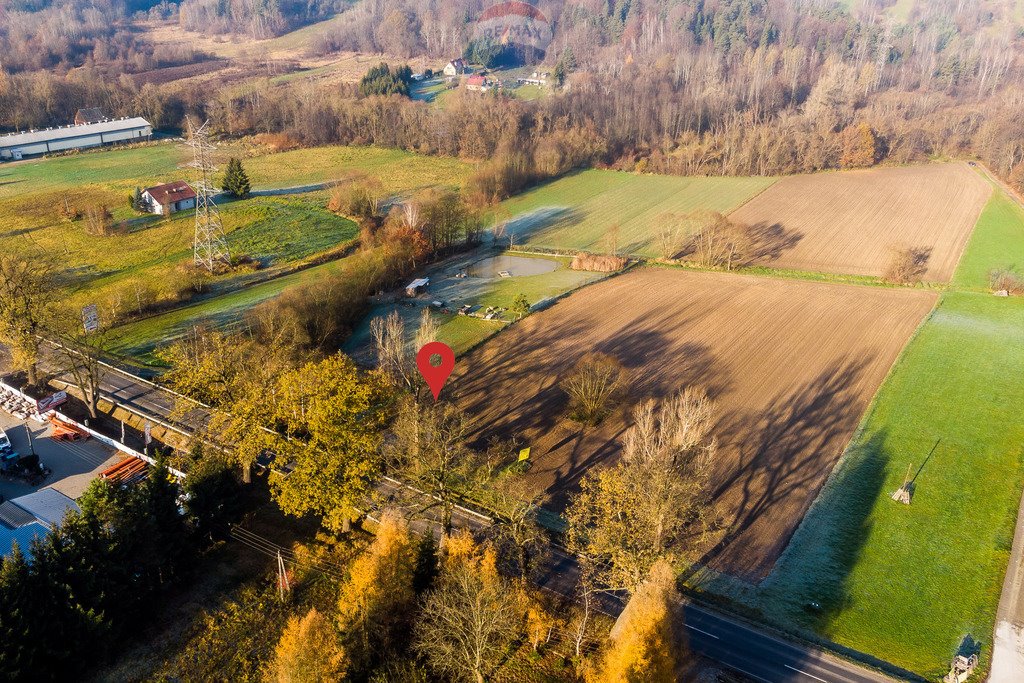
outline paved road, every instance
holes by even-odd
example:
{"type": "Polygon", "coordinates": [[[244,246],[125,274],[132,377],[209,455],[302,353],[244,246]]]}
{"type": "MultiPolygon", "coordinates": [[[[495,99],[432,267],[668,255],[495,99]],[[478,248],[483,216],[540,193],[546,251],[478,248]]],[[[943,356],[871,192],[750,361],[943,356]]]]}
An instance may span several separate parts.
{"type": "MultiPolygon", "coordinates": [[[[831,683],[883,683],[895,680],[879,673],[827,654],[815,648],[784,641],[714,610],[688,602],[682,608],[690,649],[763,683],[805,683],[817,681],[831,683]]],[[[209,412],[199,404],[184,417],[174,415],[177,396],[168,390],[111,367],[102,383],[103,394],[133,412],[183,433],[202,426],[209,418],[209,412]]],[[[566,596],[571,596],[580,570],[574,556],[554,547],[537,581],[541,587],[566,596]]],[[[392,479],[384,479],[377,493],[388,503],[423,508],[422,496],[426,495],[392,479]]],[[[460,507],[453,515],[453,522],[457,527],[485,531],[492,523],[489,517],[460,507]]],[[[613,596],[603,596],[600,608],[614,617],[622,610],[622,603],[613,596]]],[[[436,507],[418,524],[431,526],[437,532],[439,525],[436,507]]]]}

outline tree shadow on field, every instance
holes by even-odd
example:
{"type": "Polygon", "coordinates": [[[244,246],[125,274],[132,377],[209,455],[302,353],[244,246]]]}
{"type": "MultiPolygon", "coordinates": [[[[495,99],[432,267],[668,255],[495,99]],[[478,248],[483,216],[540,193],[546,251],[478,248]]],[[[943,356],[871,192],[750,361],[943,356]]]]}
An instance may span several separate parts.
{"type": "Polygon", "coordinates": [[[728,515],[722,522],[726,530],[724,537],[702,560],[717,568],[750,581],[760,581],[771,569],[854,431],[860,419],[863,405],[858,386],[872,357],[840,360],[797,389],[778,394],[765,411],[753,413],[737,411],[722,416],[717,431],[727,443],[724,448],[736,461],[722,464],[730,469],[727,475],[715,481],[712,497],[728,515]]]}
{"type": "Polygon", "coordinates": [[[512,234],[516,245],[522,245],[535,235],[544,231],[569,226],[580,222],[583,217],[582,212],[574,208],[562,206],[548,206],[519,214],[506,222],[504,237],[495,238],[500,245],[502,240],[508,242],[508,234],[512,234]]]}
{"type": "Polygon", "coordinates": [[[798,231],[785,229],[783,225],[779,223],[758,222],[747,227],[746,234],[747,243],[744,258],[747,265],[752,265],[776,260],[782,256],[784,252],[795,247],[803,238],[804,234],[798,231]]]}
{"type": "MultiPolygon", "coordinates": [[[[534,448],[530,477],[552,494],[551,508],[560,508],[589,468],[612,461],[619,451],[622,434],[629,425],[632,406],[641,400],[660,397],[691,384],[700,384],[713,374],[714,358],[708,346],[700,343],[674,343],[673,325],[690,325],[701,313],[696,308],[621,321],[621,326],[595,339],[593,329],[601,323],[603,312],[597,309],[571,315],[539,314],[517,324],[465,360],[465,366],[475,370],[459,378],[452,395],[476,422],[471,439],[479,447],[494,435],[517,438],[534,448]],[[617,359],[625,368],[629,393],[621,399],[616,409],[597,426],[584,426],[567,419],[568,398],[560,383],[586,353],[603,352],[617,359]]],[[[709,391],[724,391],[729,383],[724,376],[709,391]]]]}

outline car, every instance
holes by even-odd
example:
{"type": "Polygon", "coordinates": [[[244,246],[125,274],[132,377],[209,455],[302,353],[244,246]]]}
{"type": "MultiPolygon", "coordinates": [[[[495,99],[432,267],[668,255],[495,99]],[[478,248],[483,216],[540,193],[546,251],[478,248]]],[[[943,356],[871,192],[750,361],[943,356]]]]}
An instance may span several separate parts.
{"type": "Polygon", "coordinates": [[[9,454],[13,453],[13,447],[9,438],[5,432],[0,428],[0,456],[5,456],[9,454]]]}

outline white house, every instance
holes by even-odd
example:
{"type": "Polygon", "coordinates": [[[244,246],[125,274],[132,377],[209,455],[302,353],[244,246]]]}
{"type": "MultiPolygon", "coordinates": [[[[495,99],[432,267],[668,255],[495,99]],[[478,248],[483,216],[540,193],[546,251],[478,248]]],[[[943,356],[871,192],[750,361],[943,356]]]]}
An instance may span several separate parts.
{"type": "Polygon", "coordinates": [[[461,75],[466,72],[466,68],[464,60],[461,58],[456,58],[446,64],[443,70],[444,75],[448,77],[453,77],[461,75]]]}
{"type": "Polygon", "coordinates": [[[49,154],[56,152],[100,146],[109,144],[133,142],[149,139],[152,134],[152,125],[142,117],[135,117],[89,123],[0,135],[0,161],[19,160],[25,157],[49,154]]]}
{"type": "Polygon", "coordinates": [[[145,189],[142,193],[142,197],[144,208],[151,213],[161,215],[170,214],[178,211],[196,208],[196,193],[185,181],[177,181],[145,189]]]}

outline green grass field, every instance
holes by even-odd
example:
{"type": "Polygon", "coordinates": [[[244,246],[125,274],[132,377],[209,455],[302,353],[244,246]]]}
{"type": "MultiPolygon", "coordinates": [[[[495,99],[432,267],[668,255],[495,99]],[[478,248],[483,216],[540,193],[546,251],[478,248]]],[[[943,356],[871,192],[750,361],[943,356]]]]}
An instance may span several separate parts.
{"type": "MultiPolygon", "coordinates": [[[[113,311],[131,308],[123,303],[140,285],[157,291],[157,301],[173,301],[182,275],[179,265],[190,260],[194,221],[191,211],[166,219],[137,215],[126,203],[133,189],[192,176],[185,166],[190,154],[180,143],[167,142],[120,149],[94,151],[49,159],[25,161],[0,167],[0,239],[6,249],[29,254],[47,254],[63,266],[69,284],[63,296],[73,306],[96,303],[114,319],[113,311]],[[112,210],[114,221],[128,221],[128,228],[118,234],[103,236],[88,234],[84,220],[70,222],[59,215],[65,203],[80,210],[91,204],[104,204],[112,210]]],[[[423,156],[390,149],[332,146],[269,154],[250,144],[232,142],[218,147],[218,162],[232,155],[242,156],[255,191],[319,183],[357,173],[376,180],[383,196],[403,195],[431,186],[459,187],[470,172],[470,165],[454,159],[423,156]]],[[[249,256],[261,263],[261,279],[351,241],[358,231],[354,222],[326,211],[327,191],[317,191],[298,195],[254,197],[241,201],[220,201],[220,211],[232,256],[249,256]]],[[[218,277],[213,286],[224,291],[255,279],[251,273],[218,277]]]]}
{"type": "Polygon", "coordinates": [[[261,283],[242,288],[158,315],[117,327],[110,334],[110,351],[152,366],[159,363],[153,354],[155,350],[176,340],[197,325],[206,325],[217,328],[229,328],[240,321],[245,313],[257,305],[274,297],[290,286],[307,282],[339,267],[337,262],[329,262],[261,283]]]}
{"type": "Polygon", "coordinates": [[[543,248],[573,250],[602,250],[610,227],[619,225],[618,247],[620,251],[652,257],[659,256],[654,239],[658,216],[667,213],[683,213],[700,208],[724,212],[734,209],[776,181],[772,177],[683,177],[635,174],[603,170],[584,170],[545,184],[505,202],[504,206],[514,218],[510,223],[510,230],[517,235],[516,244],[543,248]]]}
{"type": "MultiPolygon", "coordinates": [[[[694,581],[699,588],[730,598],[788,630],[812,632],[847,647],[864,652],[936,681],[965,637],[981,644],[983,667],[988,666],[995,615],[1009,553],[1024,474],[1024,423],[1018,415],[1024,392],[1024,299],[998,298],[980,291],[951,291],[944,294],[883,385],[846,454],[771,575],[758,587],[707,574],[694,581]],[[915,491],[910,507],[892,501],[889,496],[902,484],[909,465],[915,491]]],[[[1024,253],[1024,212],[997,191],[979,221],[953,283],[955,290],[981,290],[988,271],[1024,253]]]]}

